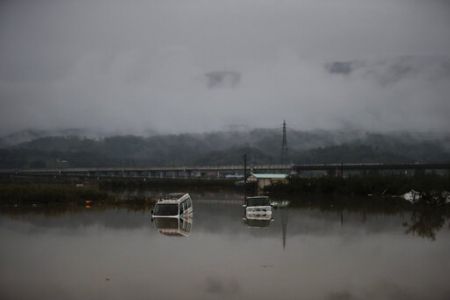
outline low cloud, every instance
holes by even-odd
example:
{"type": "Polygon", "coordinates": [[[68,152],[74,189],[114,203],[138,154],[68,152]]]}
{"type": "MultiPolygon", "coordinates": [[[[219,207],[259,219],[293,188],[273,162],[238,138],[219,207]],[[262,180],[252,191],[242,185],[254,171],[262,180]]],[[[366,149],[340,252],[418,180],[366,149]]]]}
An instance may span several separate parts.
{"type": "Polygon", "coordinates": [[[354,62],[348,61],[346,62],[337,62],[327,63],[325,66],[328,71],[332,74],[339,74],[348,75],[354,71],[356,63],[354,62]]]}
{"type": "Polygon", "coordinates": [[[178,1],[66,1],[11,1],[2,1],[0,12],[0,134],[28,128],[39,129],[78,128],[136,133],[150,130],[161,132],[198,132],[224,129],[234,124],[246,127],[277,127],[286,118],[290,127],[301,129],[354,127],[373,130],[449,130],[450,59],[450,41],[441,37],[448,35],[450,15],[448,3],[441,1],[363,0],[325,1],[319,5],[316,1],[266,1],[258,5],[249,0],[211,1],[200,0],[178,1]]]}
{"type": "Polygon", "coordinates": [[[207,80],[207,87],[211,89],[212,88],[233,88],[237,86],[240,82],[241,78],[241,74],[239,72],[231,71],[213,71],[205,74],[205,76],[207,80]]]}

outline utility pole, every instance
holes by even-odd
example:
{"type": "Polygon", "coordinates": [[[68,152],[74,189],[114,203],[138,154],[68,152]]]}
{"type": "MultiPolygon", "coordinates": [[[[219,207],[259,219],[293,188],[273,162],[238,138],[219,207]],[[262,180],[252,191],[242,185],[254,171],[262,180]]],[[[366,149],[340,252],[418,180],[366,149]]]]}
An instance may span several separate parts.
{"type": "Polygon", "coordinates": [[[283,124],[283,128],[282,132],[283,134],[282,138],[281,155],[281,160],[280,158],[281,164],[286,164],[288,160],[288,155],[287,140],[286,127],[286,123],[284,119],[283,124]]]}
{"type": "Polygon", "coordinates": [[[247,186],[246,188],[247,171],[247,154],[246,152],[243,156],[244,164],[244,179],[243,177],[244,183],[244,203],[245,205],[246,198],[246,194],[247,186]]]}
{"type": "Polygon", "coordinates": [[[247,155],[246,152],[243,156],[244,164],[244,183],[246,183],[247,175],[247,155]]]}

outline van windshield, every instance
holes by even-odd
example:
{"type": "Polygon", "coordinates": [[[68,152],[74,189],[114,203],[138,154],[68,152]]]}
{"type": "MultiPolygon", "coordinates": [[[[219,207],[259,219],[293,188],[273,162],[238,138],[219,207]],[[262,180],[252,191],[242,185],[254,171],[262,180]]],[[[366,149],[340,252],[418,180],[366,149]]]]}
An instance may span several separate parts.
{"type": "Polygon", "coordinates": [[[263,197],[259,197],[261,198],[248,198],[247,201],[247,206],[269,206],[270,204],[269,198],[263,197]]]}
{"type": "Polygon", "coordinates": [[[178,205],[176,204],[157,204],[155,207],[154,211],[154,215],[167,216],[174,215],[178,215],[178,205]]]}

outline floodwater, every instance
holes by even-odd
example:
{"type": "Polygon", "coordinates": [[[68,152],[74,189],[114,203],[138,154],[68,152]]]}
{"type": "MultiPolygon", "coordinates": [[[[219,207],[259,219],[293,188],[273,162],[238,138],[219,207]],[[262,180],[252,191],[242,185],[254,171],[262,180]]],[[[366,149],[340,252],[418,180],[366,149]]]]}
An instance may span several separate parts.
{"type": "Polygon", "coordinates": [[[194,209],[193,219],[174,222],[151,221],[149,210],[99,207],[64,209],[35,208],[23,210],[18,208],[0,211],[0,299],[326,299],[450,299],[450,239],[449,220],[442,215],[407,211],[388,213],[378,211],[351,209],[326,209],[315,207],[287,208],[274,210],[273,220],[245,221],[239,194],[192,194],[194,209]]]}

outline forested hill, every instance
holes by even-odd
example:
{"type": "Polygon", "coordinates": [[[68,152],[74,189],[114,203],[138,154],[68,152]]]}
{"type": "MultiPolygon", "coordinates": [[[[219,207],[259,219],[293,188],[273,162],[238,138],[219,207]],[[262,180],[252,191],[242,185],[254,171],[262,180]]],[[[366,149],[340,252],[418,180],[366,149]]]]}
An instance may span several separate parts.
{"type": "MultiPolygon", "coordinates": [[[[247,131],[229,131],[200,134],[154,135],[145,137],[128,135],[101,137],[74,135],[56,135],[48,136],[44,134],[34,135],[27,142],[11,143],[11,138],[7,137],[0,139],[0,168],[42,168],[65,167],[115,167],[193,165],[221,165],[242,163],[243,154],[248,153],[251,164],[280,163],[281,139],[281,130],[269,129],[256,129],[247,131]]],[[[450,162],[450,135],[423,133],[369,133],[357,131],[304,131],[288,130],[289,161],[293,163],[409,162],[450,162]]]]}

